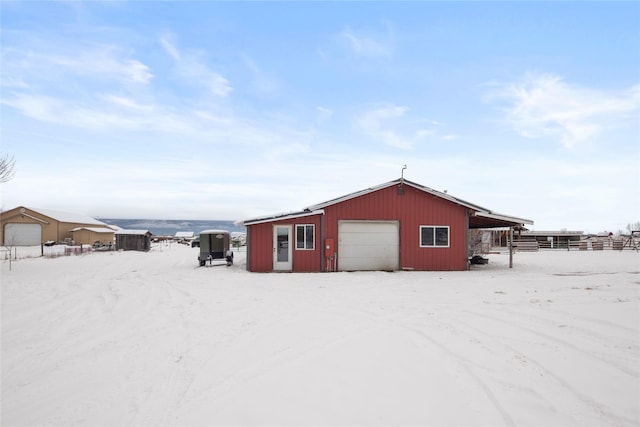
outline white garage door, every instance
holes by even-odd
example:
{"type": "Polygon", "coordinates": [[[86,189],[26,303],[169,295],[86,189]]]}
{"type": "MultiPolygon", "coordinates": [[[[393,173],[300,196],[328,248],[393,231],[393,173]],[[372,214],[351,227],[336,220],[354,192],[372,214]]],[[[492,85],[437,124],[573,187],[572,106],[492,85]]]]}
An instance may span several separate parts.
{"type": "Polygon", "coordinates": [[[19,246],[33,246],[41,244],[41,224],[26,224],[10,223],[5,225],[4,234],[4,245],[19,246]]]}
{"type": "Polygon", "coordinates": [[[382,270],[388,271],[399,270],[399,227],[397,221],[357,221],[340,221],[338,225],[338,235],[339,239],[338,256],[339,269],[343,271],[382,270]]]}

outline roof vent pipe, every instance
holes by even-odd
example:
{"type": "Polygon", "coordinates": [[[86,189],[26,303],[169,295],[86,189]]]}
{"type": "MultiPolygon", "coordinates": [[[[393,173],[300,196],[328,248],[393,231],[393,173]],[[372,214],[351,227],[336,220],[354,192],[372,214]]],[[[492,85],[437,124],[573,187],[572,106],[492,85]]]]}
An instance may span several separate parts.
{"type": "Polygon", "coordinates": [[[401,172],[401,178],[400,183],[398,187],[397,191],[400,196],[404,195],[404,188],[403,186],[404,182],[404,178],[403,173],[404,175],[404,170],[408,168],[406,167],[408,166],[404,165],[401,172]]]}

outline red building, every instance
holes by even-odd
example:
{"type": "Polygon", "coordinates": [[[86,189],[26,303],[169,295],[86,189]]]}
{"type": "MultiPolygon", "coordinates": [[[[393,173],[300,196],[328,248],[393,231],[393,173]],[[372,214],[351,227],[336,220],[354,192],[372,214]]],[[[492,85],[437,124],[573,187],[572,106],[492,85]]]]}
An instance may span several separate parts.
{"type": "Polygon", "coordinates": [[[302,211],[243,221],[247,231],[247,270],[255,272],[288,271],[303,272],[378,270],[392,271],[404,269],[415,270],[466,270],[468,266],[468,230],[481,228],[518,227],[533,221],[493,213],[489,210],[404,179],[398,179],[306,208],[302,211]]]}

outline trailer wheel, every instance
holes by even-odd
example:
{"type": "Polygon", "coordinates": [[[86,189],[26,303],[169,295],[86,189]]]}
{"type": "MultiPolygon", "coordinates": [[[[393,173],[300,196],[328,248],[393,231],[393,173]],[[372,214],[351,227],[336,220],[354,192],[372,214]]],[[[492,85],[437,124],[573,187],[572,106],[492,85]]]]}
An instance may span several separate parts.
{"type": "Polygon", "coordinates": [[[199,264],[202,268],[203,265],[204,267],[206,263],[206,260],[199,260],[199,264]]]}

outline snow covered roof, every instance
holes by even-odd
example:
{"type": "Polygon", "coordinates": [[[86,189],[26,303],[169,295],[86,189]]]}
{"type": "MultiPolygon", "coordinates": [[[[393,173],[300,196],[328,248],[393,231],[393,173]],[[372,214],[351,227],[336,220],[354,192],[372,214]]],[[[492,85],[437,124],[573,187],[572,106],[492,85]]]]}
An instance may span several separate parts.
{"type": "Polygon", "coordinates": [[[308,207],[301,211],[274,215],[265,217],[247,220],[243,222],[244,226],[264,222],[301,217],[311,215],[324,214],[323,208],[393,186],[405,185],[435,196],[467,208],[471,210],[469,225],[470,228],[486,228],[505,227],[517,225],[533,224],[532,220],[515,217],[494,212],[488,209],[468,202],[450,195],[410,181],[405,179],[398,179],[355,192],[308,207]]]}
{"type": "Polygon", "coordinates": [[[320,209],[314,210],[304,209],[306,210],[295,212],[291,212],[281,213],[269,216],[246,220],[242,222],[242,225],[250,225],[279,220],[291,219],[296,218],[315,215],[324,214],[324,210],[320,209]]]}
{"type": "Polygon", "coordinates": [[[109,226],[103,222],[91,217],[87,215],[59,211],[53,210],[27,207],[30,211],[36,212],[60,222],[70,223],[87,224],[99,225],[104,226],[109,226]]]}
{"type": "Polygon", "coordinates": [[[178,238],[190,238],[194,237],[194,232],[190,231],[179,231],[175,233],[175,237],[178,238]]]}
{"type": "Polygon", "coordinates": [[[509,215],[501,214],[480,206],[455,197],[447,193],[438,191],[405,179],[400,178],[377,186],[372,187],[315,205],[308,207],[307,210],[313,210],[318,209],[377,191],[389,187],[394,186],[405,185],[435,196],[467,208],[471,210],[469,225],[470,228],[485,228],[502,227],[516,225],[533,224],[532,220],[514,217],[509,215]]]}
{"type": "Polygon", "coordinates": [[[209,230],[204,230],[199,233],[202,234],[216,234],[223,233],[230,234],[229,231],[221,229],[207,229],[209,230]]]}
{"type": "Polygon", "coordinates": [[[97,233],[115,233],[115,230],[110,228],[98,227],[78,227],[71,230],[73,232],[75,231],[86,230],[97,233]]]}
{"type": "Polygon", "coordinates": [[[125,229],[120,229],[115,231],[116,236],[117,235],[143,235],[147,234],[152,235],[151,231],[147,230],[143,230],[125,229]]]}
{"type": "Polygon", "coordinates": [[[437,191],[433,189],[410,181],[405,179],[397,179],[388,182],[352,193],[327,201],[311,206],[307,207],[308,210],[312,210],[321,209],[328,206],[368,194],[385,188],[402,184],[415,188],[419,190],[442,198],[463,206],[471,208],[478,211],[485,211],[490,212],[489,210],[454,197],[446,193],[437,191]]]}
{"type": "Polygon", "coordinates": [[[546,230],[541,231],[531,230],[529,231],[524,231],[521,235],[534,236],[581,236],[585,233],[583,231],[579,231],[557,230],[546,230]]]}

